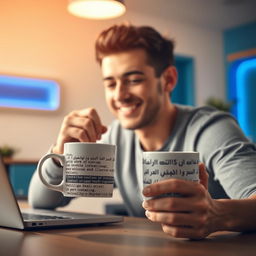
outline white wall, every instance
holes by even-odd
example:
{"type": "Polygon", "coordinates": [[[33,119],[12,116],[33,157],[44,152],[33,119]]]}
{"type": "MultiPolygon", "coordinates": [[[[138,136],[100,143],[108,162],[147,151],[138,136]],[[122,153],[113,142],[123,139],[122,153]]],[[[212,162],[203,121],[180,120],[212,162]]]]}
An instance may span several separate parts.
{"type": "Polygon", "coordinates": [[[0,1],[0,29],[1,33],[0,42],[0,74],[5,74],[27,76],[55,79],[60,83],[62,94],[61,109],[55,113],[7,109],[0,109],[0,144],[10,144],[19,149],[16,158],[37,159],[48,150],[49,146],[54,142],[64,115],[72,110],[93,106],[97,108],[103,120],[107,124],[113,119],[106,108],[102,86],[100,70],[94,59],[94,41],[100,31],[117,22],[128,20],[135,24],[150,25],[155,27],[161,32],[168,35],[176,40],[176,53],[194,57],[196,66],[196,101],[198,105],[203,104],[206,98],[210,96],[224,97],[224,75],[221,32],[207,29],[203,26],[201,27],[175,22],[175,20],[148,15],[144,12],[137,14],[133,7],[124,17],[107,21],[95,21],[77,18],[69,14],[66,10],[67,0],[37,0],[18,0],[14,1],[0,1]]]}

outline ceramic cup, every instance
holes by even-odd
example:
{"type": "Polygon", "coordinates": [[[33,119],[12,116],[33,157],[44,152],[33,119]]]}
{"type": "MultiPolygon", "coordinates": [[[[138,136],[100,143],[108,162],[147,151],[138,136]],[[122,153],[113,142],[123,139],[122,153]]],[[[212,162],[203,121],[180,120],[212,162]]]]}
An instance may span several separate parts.
{"type": "Polygon", "coordinates": [[[53,190],[61,192],[64,196],[71,197],[112,197],[114,180],[115,155],[116,149],[115,145],[95,143],[90,143],[72,142],[64,144],[64,154],[47,154],[41,158],[38,164],[38,168],[39,176],[44,185],[53,190]],[[57,185],[49,184],[42,174],[42,167],[45,161],[50,158],[58,158],[63,168],[63,179],[61,183],[57,185]]]}
{"type": "MultiPolygon", "coordinates": [[[[165,152],[153,151],[155,152],[143,152],[143,187],[158,182],[162,180],[171,179],[179,179],[188,180],[196,182],[200,181],[199,180],[199,152],[165,152]]],[[[180,196],[172,193],[167,195],[161,195],[164,196],[180,196]]]]}

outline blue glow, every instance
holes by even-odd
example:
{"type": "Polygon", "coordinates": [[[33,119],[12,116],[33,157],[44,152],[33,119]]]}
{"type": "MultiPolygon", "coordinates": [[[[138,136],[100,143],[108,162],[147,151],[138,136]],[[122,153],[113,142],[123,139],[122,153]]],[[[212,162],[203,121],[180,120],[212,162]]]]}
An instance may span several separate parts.
{"type": "Polygon", "coordinates": [[[0,107],[16,108],[20,108],[42,110],[46,110],[53,111],[59,109],[60,99],[60,89],[58,83],[52,80],[40,79],[11,76],[0,75],[0,107]]]}
{"type": "Polygon", "coordinates": [[[256,139],[256,109],[255,105],[256,85],[255,87],[256,79],[256,58],[250,58],[252,59],[247,59],[239,63],[236,69],[236,79],[237,87],[236,85],[237,95],[237,118],[240,125],[243,130],[248,137],[252,139],[256,139]]]}

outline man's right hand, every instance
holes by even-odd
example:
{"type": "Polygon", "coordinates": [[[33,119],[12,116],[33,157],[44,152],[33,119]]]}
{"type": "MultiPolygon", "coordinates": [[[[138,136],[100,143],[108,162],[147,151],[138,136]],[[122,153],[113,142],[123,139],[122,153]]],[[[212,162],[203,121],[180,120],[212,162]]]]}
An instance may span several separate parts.
{"type": "Polygon", "coordinates": [[[64,148],[64,143],[69,142],[95,142],[101,138],[101,135],[107,131],[107,127],[102,124],[100,118],[98,114],[94,108],[85,109],[73,111],[66,116],[65,117],[62,123],[60,131],[58,135],[57,141],[52,149],[52,153],[63,154],[64,148]]]}

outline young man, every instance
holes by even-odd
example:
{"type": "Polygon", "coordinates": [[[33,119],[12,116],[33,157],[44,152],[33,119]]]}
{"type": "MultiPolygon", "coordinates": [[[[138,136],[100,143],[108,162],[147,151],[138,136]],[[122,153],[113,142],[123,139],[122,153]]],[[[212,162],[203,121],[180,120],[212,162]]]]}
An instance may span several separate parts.
{"type": "MultiPolygon", "coordinates": [[[[102,124],[100,117],[96,110],[92,108],[74,111],[65,117],[56,142],[52,148],[53,153],[63,153],[63,143],[72,141],[89,142],[99,141],[117,145],[117,159],[116,182],[130,215],[139,216],[147,216],[150,220],[161,223],[164,232],[174,237],[203,238],[214,231],[223,230],[245,231],[256,229],[255,213],[256,209],[256,149],[254,144],[250,143],[243,134],[234,119],[228,114],[206,107],[197,108],[172,104],[169,94],[174,90],[177,80],[177,72],[173,62],[173,42],[163,37],[151,27],[137,27],[129,25],[115,25],[102,32],[96,43],[96,57],[101,67],[106,100],[109,108],[117,120],[108,128],[102,124]],[[183,194],[185,197],[167,197],[143,201],[141,194],[142,188],[141,156],[143,151],[199,151],[202,164],[200,164],[200,183],[173,179],[150,185],[142,191],[145,196],[151,197],[170,192],[183,194]]],[[[33,207],[53,208],[67,204],[70,200],[59,193],[47,190],[40,181],[36,172],[29,190],[29,200],[33,207]]],[[[59,184],[63,172],[53,161],[49,161],[44,170],[47,178],[54,184],[59,184]]]]}

